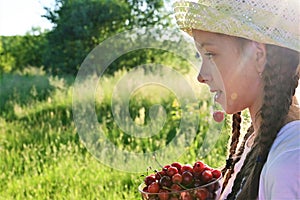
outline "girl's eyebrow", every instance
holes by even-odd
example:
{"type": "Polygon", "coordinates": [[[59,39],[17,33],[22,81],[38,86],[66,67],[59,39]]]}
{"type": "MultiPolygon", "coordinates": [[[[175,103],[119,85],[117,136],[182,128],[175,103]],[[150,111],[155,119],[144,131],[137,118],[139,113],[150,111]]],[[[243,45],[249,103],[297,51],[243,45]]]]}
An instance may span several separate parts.
{"type": "Polygon", "coordinates": [[[203,49],[205,45],[206,46],[214,46],[214,44],[209,42],[205,42],[201,43],[200,42],[196,42],[196,47],[200,48],[198,49],[203,49]]]}
{"type": "Polygon", "coordinates": [[[205,46],[214,46],[214,44],[209,42],[205,42],[201,44],[200,44],[202,48],[205,46]]]}

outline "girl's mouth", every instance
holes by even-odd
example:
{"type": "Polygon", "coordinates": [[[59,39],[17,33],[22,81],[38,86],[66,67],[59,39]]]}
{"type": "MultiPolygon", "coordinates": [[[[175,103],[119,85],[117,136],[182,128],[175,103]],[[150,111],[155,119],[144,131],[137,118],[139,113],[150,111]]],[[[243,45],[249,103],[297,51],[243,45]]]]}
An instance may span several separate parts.
{"type": "Polygon", "coordinates": [[[214,97],[214,101],[217,101],[220,97],[222,93],[222,91],[220,90],[215,91],[216,93],[214,97]]]}

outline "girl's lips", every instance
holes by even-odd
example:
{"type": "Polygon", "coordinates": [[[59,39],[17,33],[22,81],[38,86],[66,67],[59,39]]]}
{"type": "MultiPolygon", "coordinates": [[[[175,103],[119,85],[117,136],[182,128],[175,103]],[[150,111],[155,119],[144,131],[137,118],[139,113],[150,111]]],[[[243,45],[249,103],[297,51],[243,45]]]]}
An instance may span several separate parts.
{"type": "Polygon", "coordinates": [[[214,97],[214,101],[215,101],[219,98],[222,93],[222,91],[220,90],[210,90],[210,92],[215,93],[216,93],[214,97]]]}

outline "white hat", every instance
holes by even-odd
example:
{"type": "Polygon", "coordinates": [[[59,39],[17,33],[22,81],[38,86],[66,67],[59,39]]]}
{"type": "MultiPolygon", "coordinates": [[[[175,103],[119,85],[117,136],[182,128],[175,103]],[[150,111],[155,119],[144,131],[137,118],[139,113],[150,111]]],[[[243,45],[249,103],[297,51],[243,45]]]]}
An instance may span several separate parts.
{"type": "Polygon", "coordinates": [[[300,52],[300,0],[199,0],[195,1],[181,0],[176,2],[173,4],[175,15],[175,17],[180,28],[190,34],[192,29],[197,29],[205,31],[220,33],[228,35],[240,37],[267,44],[272,44],[292,49],[300,52]]]}

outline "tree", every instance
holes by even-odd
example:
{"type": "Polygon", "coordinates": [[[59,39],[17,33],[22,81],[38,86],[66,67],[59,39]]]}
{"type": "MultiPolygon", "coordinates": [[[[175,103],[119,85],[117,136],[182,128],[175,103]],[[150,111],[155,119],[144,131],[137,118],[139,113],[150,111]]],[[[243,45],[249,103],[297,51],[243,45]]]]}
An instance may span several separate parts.
{"type": "Polygon", "coordinates": [[[47,34],[47,51],[45,51],[44,59],[44,63],[46,70],[51,71],[56,74],[64,73],[75,74],[86,55],[97,45],[106,38],[118,32],[136,27],[143,27],[161,23],[163,25],[167,24],[163,17],[159,11],[163,6],[163,0],[56,0],[56,5],[54,9],[46,8],[47,14],[44,16],[55,25],[52,31],[47,34]]]}
{"type": "Polygon", "coordinates": [[[34,28],[23,36],[2,36],[0,43],[0,55],[1,53],[0,64],[3,72],[7,72],[19,70],[21,71],[28,66],[42,67],[43,63],[43,52],[45,48],[45,33],[42,33],[39,28],[34,28]]]}
{"type": "Polygon", "coordinates": [[[4,50],[2,43],[3,37],[1,37],[0,40],[0,74],[4,73],[5,72],[10,72],[15,65],[15,60],[13,56],[8,52],[5,52],[5,48],[4,50]]]}

